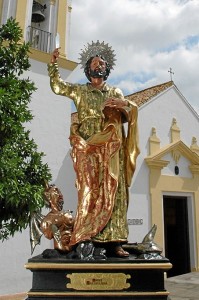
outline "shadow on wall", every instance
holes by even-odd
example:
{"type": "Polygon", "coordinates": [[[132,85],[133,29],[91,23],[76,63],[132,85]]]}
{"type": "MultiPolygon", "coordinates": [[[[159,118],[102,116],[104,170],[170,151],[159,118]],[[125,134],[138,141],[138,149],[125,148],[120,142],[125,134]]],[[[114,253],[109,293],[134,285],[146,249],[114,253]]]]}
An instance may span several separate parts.
{"type": "Polygon", "coordinates": [[[73,211],[73,216],[76,211],[77,203],[77,191],[75,185],[76,175],[73,166],[72,160],[70,154],[70,150],[69,150],[64,160],[60,169],[57,177],[54,183],[61,191],[64,197],[64,209],[73,211]]]}
{"type": "Polygon", "coordinates": [[[131,185],[129,190],[131,195],[138,194],[147,194],[148,192],[148,168],[145,162],[140,160],[143,159],[139,157],[137,163],[137,168],[133,177],[132,181],[132,185],[131,185]]]}

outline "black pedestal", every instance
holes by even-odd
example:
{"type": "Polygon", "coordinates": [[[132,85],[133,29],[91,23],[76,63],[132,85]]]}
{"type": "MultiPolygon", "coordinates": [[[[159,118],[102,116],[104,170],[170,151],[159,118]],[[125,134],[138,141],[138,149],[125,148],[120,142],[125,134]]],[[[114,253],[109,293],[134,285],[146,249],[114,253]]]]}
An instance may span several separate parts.
{"type": "Polygon", "coordinates": [[[109,258],[103,261],[102,260],[89,262],[73,259],[55,258],[57,259],[44,259],[41,255],[30,259],[25,267],[33,272],[33,278],[32,289],[28,292],[28,296],[27,300],[54,300],[73,299],[77,300],[82,299],[128,299],[157,300],[168,299],[169,292],[165,290],[164,283],[164,273],[172,267],[169,261],[165,258],[159,260],[155,259],[145,260],[147,259],[135,259],[131,254],[129,258],[122,259],[116,258],[109,258]]]}

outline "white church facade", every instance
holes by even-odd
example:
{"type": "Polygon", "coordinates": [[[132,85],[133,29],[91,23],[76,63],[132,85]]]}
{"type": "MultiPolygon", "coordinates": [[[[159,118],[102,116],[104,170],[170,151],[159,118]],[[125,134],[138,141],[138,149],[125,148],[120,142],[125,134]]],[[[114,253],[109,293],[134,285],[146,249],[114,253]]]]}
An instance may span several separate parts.
{"type": "Polygon", "coordinates": [[[139,106],[139,121],[140,143],[141,154],[138,159],[137,167],[132,188],[132,199],[129,206],[129,217],[143,221],[137,223],[142,225],[130,226],[130,239],[137,234],[136,241],[155,223],[157,226],[157,232],[155,238],[156,242],[163,247],[164,255],[168,257],[173,264],[173,268],[170,272],[172,276],[199,270],[199,253],[198,249],[199,243],[199,219],[198,215],[199,209],[199,147],[197,142],[199,138],[199,117],[172,81],[155,86],[128,96],[132,100],[139,106]]]}
{"type": "MultiPolygon", "coordinates": [[[[192,271],[199,271],[199,147],[199,117],[172,81],[126,96],[135,102],[139,108],[139,144],[141,152],[138,158],[136,170],[130,190],[130,199],[128,212],[129,234],[129,243],[140,242],[153,225],[157,224],[157,230],[154,241],[163,248],[163,254],[172,260],[175,266],[174,274],[180,274],[192,271]]],[[[11,16],[17,19],[24,33],[24,40],[33,42],[30,56],[31,68],[24,76],[35,82],[37,90],[32,96],[31,109],[35,118],[28,126],[38,146],[39,151],[43,151],[46,155],[45,160],[48,164],[53,176],[53,181],[62,191],[65,201],[65,208],[75,211],[77,200],[77,195],[75,187],[75,177],[70,156],[69,138],[71,115],[71,101],[51,93],[46,65],[50,60],[50,54],[54,48],[56,33],[60,33],[61,56],[59,61],[61,77],[66,79],[76,67],[77,63],[69,60],[67,56],[68,41],[67,36],[71,8],[67,0],[47,0],[43,1],[23,0],[0,0],[0,19],[2,25],[11,16]],[[42,5],[41,17],[45,19],[36,23],[37,19],[32,17],[36,2],[42,5]]],[[[24,269],[24,265],[30,257],[29,229],[2,243],[0,249],[1,276],[0,287],[0,294],[14,294],[28,291],[31,287],[32,276],[30,271],[24,269]]],[[[39,254],[47,248],[53,247],[52,243],[42,237],[41,244],[37,246],[33,255],[39,254]]]]}

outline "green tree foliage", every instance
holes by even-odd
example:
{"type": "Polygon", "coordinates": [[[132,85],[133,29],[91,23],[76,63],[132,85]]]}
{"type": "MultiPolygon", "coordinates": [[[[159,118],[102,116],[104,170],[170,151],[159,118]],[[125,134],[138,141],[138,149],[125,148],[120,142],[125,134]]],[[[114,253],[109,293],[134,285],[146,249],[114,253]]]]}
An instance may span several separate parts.
{"type": "Polygon", "coordinates": [[[13,19],[9,19],[0,29],[0,240],[4,240],[25,228],[28,226],[31,213],[43,207],[44,205],[43,193],[44,189],[44,180],[49,181],[51,176],[48,166],[42,162],[44,154],[37,151],[37,146],[33,139],[29,137],[30,132],[25,128],[25,124],[33,119],[33,117],[28,107],[31,100],[31,95],[36,89],[33,82],[28,79],[22,79],[23,72],[29,69],[30,65],[29,60],[29,43],[21,43],[22,35],[22,31],[17,22],[13,19]]]}

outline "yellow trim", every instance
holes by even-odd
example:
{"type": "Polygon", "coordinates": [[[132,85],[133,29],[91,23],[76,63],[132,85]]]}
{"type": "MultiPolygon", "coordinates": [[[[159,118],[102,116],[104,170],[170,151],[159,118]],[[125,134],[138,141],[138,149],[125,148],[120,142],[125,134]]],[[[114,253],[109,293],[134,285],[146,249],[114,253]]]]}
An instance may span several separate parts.
{"type": "Polygon", "coordinates": [[[162,170],[161,169],[165,167],[169,164],[169,161],[163,160],[153,160],[146,158],[145,160],[147,164],[150,168],[162,170]]]}
{"type": "MultiPolygon", "coordinates": [[[[67,9],[67,0],[63,1],[64,0],[59,0],[58,3],[57,25],[57,31],[60,35],[60,45],[61,49],[60,50],[59,67],[65,69],[72,71],[76,68],[78,64],[76,62],[72,61],[66,59],[65,49],[66,39],[67,9]]],[[[25,33],[27,29],[25,28],[27,13],[27,9],[28,1],[26,0],[19,0],[21,1],[17,1],[16,12],[16,19],[19,24],[20,27],[24,33],[25,33]]],[[[29,57],[40,62],[47,63],[49,63],[51,58],[51,54],[44,52],[38,50],[33,48],[30,48],[30,50],[29,57]]],[[[3,0],[0,0],[0,15],[2,15],[2,12],[3,0]]],[[[22,43],[24,40],[24,38],[22,38],[22,43]]],[[[54,3],[55,5],[55,0],[54,3]]]]}
{"type": "MultiPolygon", "coordinates": [[[[30,48],[29,58],[45,63],[49,63],[51,58],[51,54],[37,50],[33,48],[30,48]]],[[[65,59],[67,58],[60,57],[59,60],[59,67],[65,69],[72,71],[76,68],[78,64],[76,62],[65,59]]]]}
{"type": "MultiPolygon", "coordinates": [[[[199,271],[199,214],[198,216],[199,208],[199,190],[198,188],[197,192],[194,193],[194,208],[195,208],[194,212],[195,216],[194,214],[195,222],[195,232],[196,246],[196,250],[197,262],[196,271],[199,271]]],[[[199,175],[197,175],[196,179],[199,183],[199,175]]]]}
{"type": "Polygon", "coordinates": [[[168,270],[173,267],[171,263],[126,263],[116,264],[112,263],[108,264],[104,263],[93,263],[87,264],[89,263],[78,264],[70,263],[72,264],[66,263],[30,263],[32,262],[25,264],[25,268],[28,269],[63,269],[78,270],[82,269],[93,270],[100,270],[104,269],[108,270],[113,269],[159,269],[168,270]]]}
{"type": "Polygon", "coordinates": [[[198,155],[199,155],[199,146],[198,146],[196,137],[194,137],[192,138],[192,142],[190,148],[190,149],[198,155]]]}
{"type": "Polygon", "coordinates": [[[59,0],[58,3],[58,8],[57,25],[57,32],[59,33],[60,37],[60,57],[66,57],[66,36],[67,18],[67,1],[59,0]]]}
{"type": "MultiPolygon", "coordinates": [[[[168,176],[155,173],[153,169],[151,169],[150,176],[150,184],[151,206],[151,220],[152,224],[157,224],[158,230],[156,236],[156,240],[158,244],[163,245],[164,243],[163,235],[164,230],[163,225],[163,218],[162,197],[164,193],[170,192],[177,193],[175,192],[184,193],[192,193],[193,195],[195,211],[195,223],[196,221],[195,228],[195,237],[197,241],[197,249],[199,242],[199,234],[198,230],[199,226],[199,218],[197,214],[196,214],[199,210],[199,193],[198,189],[199,181],[199,176],[192,179],[188,178],[181,178],[172,176],[168,176]]],[[[197,262],[198,260],[198,248],[197,250],[197,262]]],[[[199,264],[197,268],[199,270],[199,264]]]]}
{"type": "Polygon", "coordinates": [[[26,0],[19,0],[21,1],[17,1],[16,14],[16,20],[19,24],[20,28],[21,26],[22,32],[26,32],[25,23],[26,22],[27,8],[28,1],[26,0]]]}
{"type": "Polygon", "coordinates": [[[166,295],[164,296],[171,294],[167,291],[148,292],[87,292],[79,292],[75,291],[73,292],[28,292],[28,296],[75,296],[94,296],[92,297],[97,296],[161,296],[166,295]]]}
{"type": "Polygon", "coordinates": [[[0,0],[0,25],[1,23],[3,10],[3,0],[0,0]]]}
{"type": "Polygon", "coordinates": [[[199,174],[199,165],[190,165],[189,167],[193,175],[198,174],[199,174]]]}
{"type": "Polygon", "coordinates": [[[175,118],[173,118],[172,123],[172,125],[170,130],[171,138],[171,142],[175,142],[180,140],[180,130],[178,126],[177,127],[177,122],[175,118]]]}
{"type": "Polygon", "coordinates": [[[156,236],[156,240],[159,245],[164,245],[164,239],[163,216],[163,203],[162,198],[164,194],[169,193],[188,193],[193,195],[195,219],[195,228],[196,250],[196,261],[198,265],[196,266],[196,270],[199,270],[199,216],[197,212],[199,211],[199,156],[195,153],[187,146],[181,141],[177,141],[170,144],[161,149],[156,153],[145,158],[145,162],[146,162],[150,170],[149,179],[149,186],[151,205],[151,224],[156,224],[158,229],[156,236]],[[177,154],[184,156],[191,162],[189,167],[193,175],[193,178],[188,178],[176,176],[161,175],[161,169],[167,166],[169,161],[160,160],[163,156],[169,153],[179,152],[177,154]]]}
{"type": "Polygon", "coordinates": [[[149,142],[149,154],[151,155],[158,151],[159,151],[160,147],[160,140],[157,136],[156,133],[156,129],[154,126],[152,129],[151,137],[150,135],[149,142]]]}
{"type": "Polygon", "coordinates": [[[189,160],[194,164],[199,164],[199,156],[194,152],[180,140],[181,141],[174,142],[165,146],[155,153],[151,155],[149,155],[146,159],[148,162],[149,160],[153,161],[161,159],[163,156],[173,151],[178,151],[189,160]]]}

